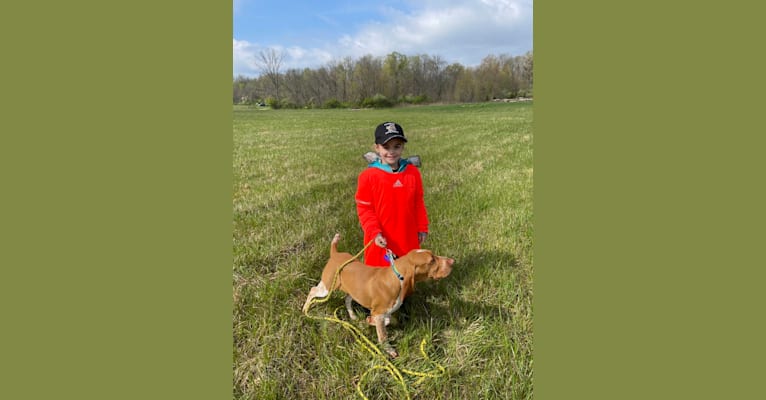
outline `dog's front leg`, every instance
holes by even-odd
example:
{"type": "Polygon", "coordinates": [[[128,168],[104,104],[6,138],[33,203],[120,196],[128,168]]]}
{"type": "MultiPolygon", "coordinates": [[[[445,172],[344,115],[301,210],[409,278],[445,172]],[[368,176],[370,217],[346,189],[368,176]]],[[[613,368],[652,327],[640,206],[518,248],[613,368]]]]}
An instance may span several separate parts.
{"type": "Polygon", "coordinates": [[[374,315],[373,319],[376,327],[376,330],[379,344],[382,346],[384,351],[392,358],[398,357],[398,354],[394,347],[390,344],[387,337],[386,324],[387,316],[384,314],[374,315]]]}

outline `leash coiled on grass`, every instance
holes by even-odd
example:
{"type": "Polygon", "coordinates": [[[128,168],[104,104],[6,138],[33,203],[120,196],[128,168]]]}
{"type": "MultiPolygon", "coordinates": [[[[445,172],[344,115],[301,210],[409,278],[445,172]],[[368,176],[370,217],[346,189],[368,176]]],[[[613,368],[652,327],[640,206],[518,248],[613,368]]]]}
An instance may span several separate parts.
{"type": "Polygon", "coordinates": [[[337,312],[341,307],[336,308],[332,317],[310,316],[308,311],[314,303],[322,303],[328,301],[334,290],[335,284],[342,269],[351,262],[359,257],[374,241],[374,239],[368,242],[361,251],[345,262],[336,270],[329,292],[326,296],[320,299],[314,298],[312,300],[304,313],[309,318],[339,323],[344,328],[353,334],[356,340],[361,346],[375,357],[379,358],[383,361],[384,365],[376,365],[370,368],[361,375],[356,386],[356,391],[364,400],[368,400],[361,388],[363,382],[366,376],[372,371],[378,369],[385,369],[397,381],[404,391],[407,400],[410,400],[409,392],[403,374],[420,377],[414,384],[419,384],[427,378],[436,378],[442,376],[445,372],[445,368],[428,357],[424,349],[426,342],[425,338],[422,339],[420,346],[421,353],[425,359],[436,367],[440,372],[436,373],[432,372],[420,372],[396,367],[381,350],[354,325],[337,317],[337,312]]]}

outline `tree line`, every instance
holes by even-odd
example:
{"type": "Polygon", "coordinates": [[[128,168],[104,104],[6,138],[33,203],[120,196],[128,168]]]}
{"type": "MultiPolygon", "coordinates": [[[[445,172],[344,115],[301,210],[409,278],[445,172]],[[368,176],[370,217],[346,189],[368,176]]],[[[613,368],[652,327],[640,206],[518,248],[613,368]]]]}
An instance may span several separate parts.
{"type": "Polygon", "coordinates": [[[254,78],[238,76],[233,81],[233,103],[238,104],[250,104],[267,105],[273,108],[331,108],[388,107],[400,104],[418,104],[434,102],[473,102],[532,96],[533,80],[533,54],[529,52],[521,56],[499,55],[487,55],[477,67],[466,67],[458,63],[448,64],[441,56],[424,55],[406,55],[396,52],[380,57],[368,55],[355,59],[349,57],[329,63],[316,69],[282,69],[283,54],[273,49],[259,52],[256,63],[261,75],[254,78]]]}

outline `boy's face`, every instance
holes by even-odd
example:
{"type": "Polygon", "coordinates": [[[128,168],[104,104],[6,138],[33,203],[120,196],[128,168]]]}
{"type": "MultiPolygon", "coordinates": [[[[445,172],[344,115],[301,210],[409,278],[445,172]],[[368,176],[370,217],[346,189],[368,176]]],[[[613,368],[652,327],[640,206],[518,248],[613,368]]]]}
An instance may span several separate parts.
{"type": "Polygon", "coordinates": [[[403,152],[404,148],[404,142],[400,139],[391,139],[391,140],[382,145],[378,144],[376,145],[376,149],[381,158],[382,161],[392,167],[398,167],[399,161],[403,152]]]}

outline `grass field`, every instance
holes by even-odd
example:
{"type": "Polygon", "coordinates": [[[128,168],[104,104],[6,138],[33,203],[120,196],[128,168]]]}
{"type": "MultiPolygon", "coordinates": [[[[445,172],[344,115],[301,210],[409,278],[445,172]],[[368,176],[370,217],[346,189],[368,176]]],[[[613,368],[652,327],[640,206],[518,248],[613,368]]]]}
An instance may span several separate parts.
{"type": "MultiPolygon", "coordinates": [[[[363,245],[354,202],[357,175],[367,166],[361,155],[372,148],[374,126],[389,119],[402,124],[409,139],[404,156],[421,155],[426,205],[431,219],[430,235],[423,247],[456,259],[452,275],[442,281],[421,283],[396,314],[398,322],[387,329],[390,337],[401,356],[393,362],[397,367],[421,371],[433,369],[419,351],[420,341],[425,338],[427,356],[447,369],[444,375],[415,384],[415,378],[406,377],[409,396],[414,399],[529,399],[533,397],[532,322],[533,267],[532,152],[532,103],[486,103],[459,105],[443,105],[377,110],[261,110],[235,106],[233,113],[233,399],[358,399],[355,386],[363,372],[382,363],[363,350],[346,330],[334,323],[309,319],[300,311],[310,287],[316,284],[329,253],[329,243],[336,232],[341,234],[340,250],[355,254],[363,245]]],[[[364,394],[370,399],[405,399],[406,393],[385,370],[374,370],[363,381],[364,394]]],[[[328,302],[313,306],[311,314],[328,315],[343,304],[343,295],[335,292],[328,302]]],[[[376,341],[375,328],[358,325],[370,340],[376,341]]],[[[337,315],[348,321],[344,310],[337,315]]]]}

